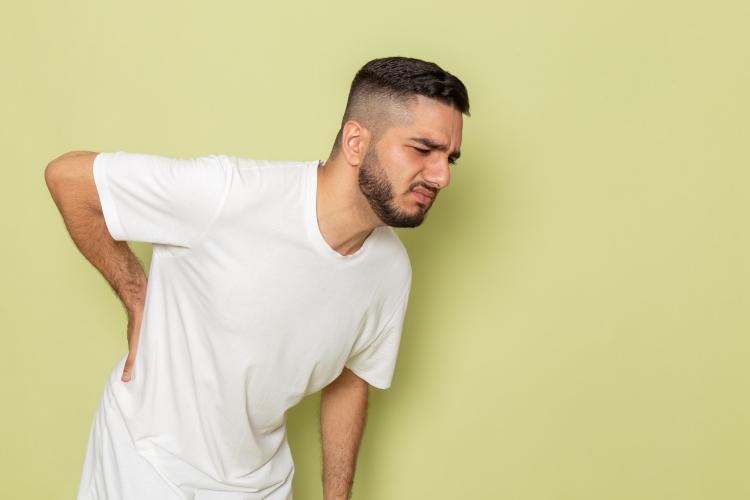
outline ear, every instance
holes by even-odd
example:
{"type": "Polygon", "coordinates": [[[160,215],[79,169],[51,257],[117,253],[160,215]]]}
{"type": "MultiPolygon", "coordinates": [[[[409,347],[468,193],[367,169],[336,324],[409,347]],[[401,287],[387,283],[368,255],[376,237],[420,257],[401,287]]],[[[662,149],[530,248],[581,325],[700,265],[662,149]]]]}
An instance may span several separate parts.
{"type": "Polygon", "coordinates": [[[371,132],[358,121],[353,119],[346,122],[343,127],[341,143],[341,149],[348,163],[353,166],[359,166],[362,162],[370,143],[372,136],[371,132]]]}

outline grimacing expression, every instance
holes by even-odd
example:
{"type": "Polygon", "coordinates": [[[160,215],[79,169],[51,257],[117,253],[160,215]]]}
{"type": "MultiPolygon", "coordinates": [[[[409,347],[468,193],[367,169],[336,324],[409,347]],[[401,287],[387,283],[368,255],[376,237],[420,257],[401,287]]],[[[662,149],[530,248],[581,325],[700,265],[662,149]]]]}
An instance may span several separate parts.
{"type": "Polygon", "coordinates": [[[439,191],[450,183],[450,167],[460,155],[462,124],[462,114],[453,107],[422,96],[417,96],[416,102],[410,106],[411,120],[407,123],[391,127],[375,138],[363,157],[358,176],[360,190],[368,201],[373,211],[384,224],[393,227],[417,227],[423,222],[439,191]]]}

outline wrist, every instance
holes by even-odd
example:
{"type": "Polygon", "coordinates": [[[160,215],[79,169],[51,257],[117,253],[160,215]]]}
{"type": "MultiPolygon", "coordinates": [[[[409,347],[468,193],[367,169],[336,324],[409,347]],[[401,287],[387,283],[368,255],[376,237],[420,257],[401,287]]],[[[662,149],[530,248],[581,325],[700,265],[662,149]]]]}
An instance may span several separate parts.
{"type": "Polygon", "coordinates": [[[133,319],[142,316],[145,306],[145,301],[136,301],[136,302],[125,304],[127,313],[128,319],[133,319]]]}

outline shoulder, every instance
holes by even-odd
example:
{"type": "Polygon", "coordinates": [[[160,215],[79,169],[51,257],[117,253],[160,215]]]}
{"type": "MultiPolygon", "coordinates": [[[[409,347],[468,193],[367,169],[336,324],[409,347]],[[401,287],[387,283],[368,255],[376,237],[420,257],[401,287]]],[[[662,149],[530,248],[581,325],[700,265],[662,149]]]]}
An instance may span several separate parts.
{"type": "Polygon", "coordinates": [[[267,201],[272,199],[288,201],[304,197],[309,188],[312,171],[311,167],[316,163],[310,161],[280,160],[270,160],[250,158],[230,155],[221,155],[221,161],[233,171],[234,180],[232,189],[242,204],[249,203],[257,203],[262,199],[267,201]]]}
{"type": "Polygon", "coordinates": [[[224,164],[240,172],[258,172],[262,171],[269,174],[294,175],[300,175],[305,173],[309,173],[309,169],[316,161],[286,160],[273,160],[250,158],[224,154],[218,156],[224,164]]]}

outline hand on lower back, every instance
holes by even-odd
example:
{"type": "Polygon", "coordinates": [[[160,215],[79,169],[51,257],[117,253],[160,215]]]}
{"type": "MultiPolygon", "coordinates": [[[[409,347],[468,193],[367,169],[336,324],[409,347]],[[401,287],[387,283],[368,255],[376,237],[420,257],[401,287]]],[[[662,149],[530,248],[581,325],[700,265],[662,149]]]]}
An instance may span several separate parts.
{"type": "Polygon", "coordinates": [[[133,376],[133,368],[136,356],[143,314],[143,307],[128,312],[128,325],[127,336],[129,353],[125,363],[121,380],[124,382],[129,382],[133,376]]]}

